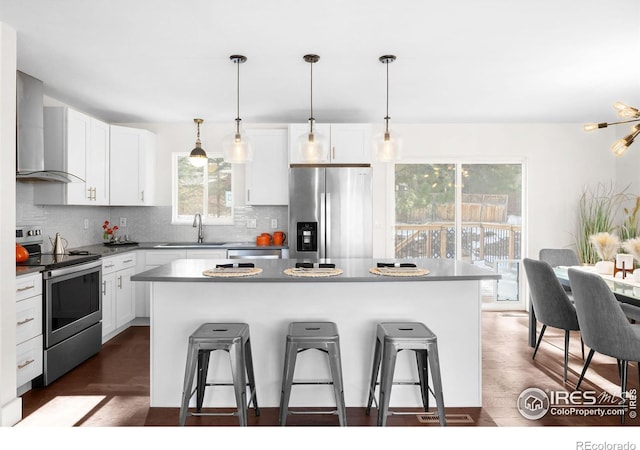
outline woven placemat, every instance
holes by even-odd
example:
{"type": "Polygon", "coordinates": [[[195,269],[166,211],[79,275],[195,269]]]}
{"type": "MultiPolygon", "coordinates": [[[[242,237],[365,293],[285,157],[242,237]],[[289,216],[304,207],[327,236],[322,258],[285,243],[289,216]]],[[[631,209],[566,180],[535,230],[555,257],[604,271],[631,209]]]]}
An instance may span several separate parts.
{"type": "Polygon", "coordinates": [[[419,268],[411,268],[395,267],[391,268],[383,267],[381,268],[375,267],[369,269],[369,272],[377,275],[399,277],[406,277],[423,276],[428,274],[431,272],[427,269],[419,268]]]}
{"type": "Polygon", "coordinates": [[[284,270],[285,274],[290,276],[305,277],[327,277],[336,276],[342,274],[344,270],[337,268],[288,268],[284,270]]]}
{"type": "Polygon", "coordinates": [[[247,268],[243,267],[241,268],[214,268],[205,270],[202,274],[209,277],[237,277],[252,276],[258,274],[262,272],[262,268],[247,268]]]}

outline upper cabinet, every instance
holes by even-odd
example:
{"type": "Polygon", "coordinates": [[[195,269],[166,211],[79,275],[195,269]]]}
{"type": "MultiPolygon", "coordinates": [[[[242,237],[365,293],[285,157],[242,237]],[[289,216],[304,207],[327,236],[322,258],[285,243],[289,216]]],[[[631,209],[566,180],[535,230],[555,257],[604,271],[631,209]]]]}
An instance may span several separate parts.
{"type": "Polygon", "coordinates": [[[67,107],[44,107],[44,127],[45,165],[48,169],[64,171],[77,176],[84,180],[70,183],[40,183],[34,187],[34,199],[37,204],[98,205],[109,205],[109,125],[103,122],[67,107]]]}
{"type": "MultiPolygon", "coordinates": [[[[371,134],[372,130],[370,124],[316,124],[315,129],[318,133],[322,134],[329,143],[328,159],[318,162],[322,163],[339,164],[359,164],[371,162],[371,134]]],[[[289,127],[289,162],[293,164],[304,164],[308,162],[301,160],[298,154],[298,143],[300,138],[303,134],[308,133],[309,128],[309,124],[291,124],[289,127]]]]}
{"type": "Polygon", "coordinates": [[[149,206],[154,204],[155,182],[155,155],[156,138],[154,134],[146,130],[121,126],[111,125],[110,146],[110,204],[121,206],[149,206]]]}
{"type": "Polygon", "coordinates": [[[288,205],[288,165],[287,161],[288,151],[288,135],[286,129],[255,129],[246,131],[252,142],[254,157],[253,161],[245,165],[246,185],[245,204],[250,205],[288,205]]]}

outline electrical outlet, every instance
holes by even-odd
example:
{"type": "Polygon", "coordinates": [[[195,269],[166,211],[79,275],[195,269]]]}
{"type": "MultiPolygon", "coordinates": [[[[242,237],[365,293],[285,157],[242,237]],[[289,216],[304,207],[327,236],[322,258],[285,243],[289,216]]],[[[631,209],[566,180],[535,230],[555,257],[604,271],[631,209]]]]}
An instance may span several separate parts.
{"type": "Polygon", "coordinates": [[[127,227],[127,218],[121,217],[120,220],[120,227],[122,228],[127,227]]]}
{"type": "Polygon", "coordinates": [[[257,226],[256,219],[254,218],[252,219],[247,219],[247,228],[256,228],[257,226]]]}
{"type": "Polygon", "coordinates": [[[271,219],[271,227],[272,229],[276,229],[278,226],[277,219],[271,219]]]}
{"type": "Polygon", "coordinates": [[[84,219],[84,223],[83,224],[84,230],[88,230],[89,226],[89,219],[84,219]]]}

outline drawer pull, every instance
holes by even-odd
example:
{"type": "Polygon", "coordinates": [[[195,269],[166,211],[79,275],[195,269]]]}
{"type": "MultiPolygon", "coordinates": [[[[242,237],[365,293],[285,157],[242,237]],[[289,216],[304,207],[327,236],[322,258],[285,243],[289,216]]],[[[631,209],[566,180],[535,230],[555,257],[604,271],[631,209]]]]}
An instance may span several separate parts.
{"type": "Polygon", "coordinates": [[[111,268],[115,266],[116,265],[112,263],[108,265],[104,265],[104,268],[111,268]]]}
{"type": "Polygon", "coordinates": [[[17,322],[17,325],[22,325],[34,320],[35,320],[32,316],[31,318],[27,318],[21,321],[17,322]]]}
{"type": "Polygon", "coordinates": [[[20,288],[17,288],[16,292],[22,292],[30,289],[34,289],[36,287],[33,285],[24,287],[20,288]]]}
{"type": "Polygon", "coordinates": [[[22,364],[18,364],[17,367],[19,369],[21,369],[35,362],[35,360],[33,359],[31,359],[26,361],[22,364]]]}
{"type": "Polygon", "coordinates": [[[133,259],[126,259],[128,260],[124,260],[123,263],[129,263],[133,262],[133,259]]]}

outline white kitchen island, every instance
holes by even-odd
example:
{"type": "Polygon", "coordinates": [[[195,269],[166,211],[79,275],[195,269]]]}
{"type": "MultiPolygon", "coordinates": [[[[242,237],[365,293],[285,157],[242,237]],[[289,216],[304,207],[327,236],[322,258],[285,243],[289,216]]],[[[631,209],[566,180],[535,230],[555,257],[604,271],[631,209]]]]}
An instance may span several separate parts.
{"type": "MultiPolygon", "coordinates": [[[[341,275],[321,278],[294,277],[284,274],[284,270],[295,266],[296,260],[252,260],[263,272],[257,275],[237,278],[210,278],[201,273],[221,263],[231,263],[239,260],[190,260],[184,259],[135,275],[131,280],[151,283],[151,360],[150,407],[179,407],[189,335],[201,324],[207,322],[246,322],[250,327],[258,403],[262,407],[278,407],[280,395],[287,324],[292,321],[333,321],[338,326],[342,356],[345,401],[348,408],[366,406],[377,322],[420,321],[437,334],[445,407],[478,407],[482,405],[481,320],[481,281],[500,278],[497,274],[468,264],[451,260],[411,260],[431,273],[417,277],[398,277],[375,275],[368,270],[386,260],[360,259],[326,260],[344,271],[341,275]]],[[[328,362],[322,352],[311,350],[299,354],[295,379],[329,380],[328,362]]],[[[335,406],[331,386],[293,386],[290,406],[335,406]]],[[[398,385],[393,388],[391,406],[420,406],[419,387],[398,385]]],[[[207,388],[204,407],[223,407],[236,405],[231,387],[207,388]]],[[[406,351],[399,354],[395,380],[417,380],[414,352],[406,351]]],[[[228,354],[217,351],[210,358],[215,366],[208,372],[219,381],[230,381],[228,354]]]]}

